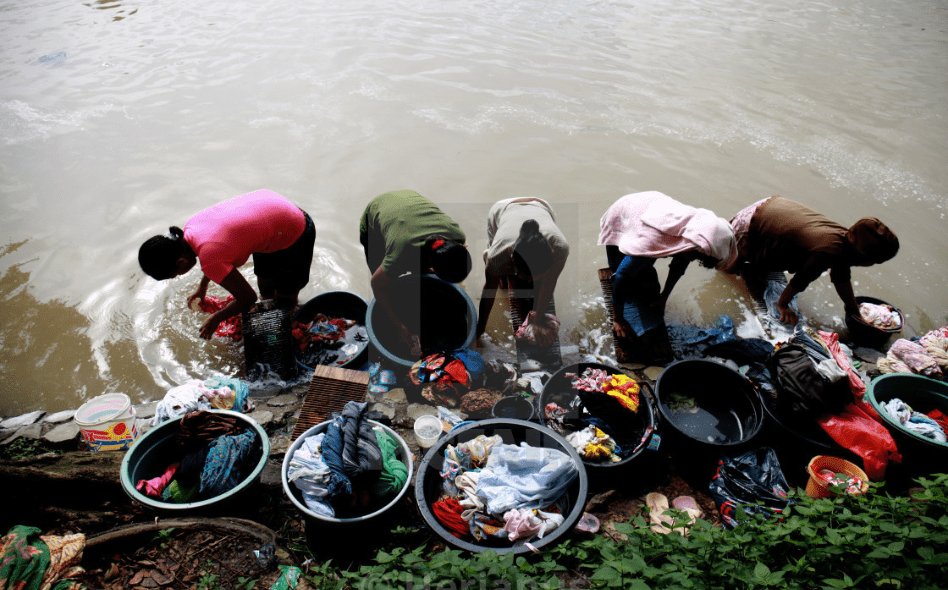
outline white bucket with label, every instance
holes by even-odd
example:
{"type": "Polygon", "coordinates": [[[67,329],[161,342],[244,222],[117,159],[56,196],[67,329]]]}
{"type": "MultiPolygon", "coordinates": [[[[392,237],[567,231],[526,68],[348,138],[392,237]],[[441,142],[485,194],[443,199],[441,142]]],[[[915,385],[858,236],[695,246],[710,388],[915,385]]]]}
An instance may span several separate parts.
{"type": "Polygon", "coordinates": [[[113,450],[125,450],[138,438],[138,433],[135,418],[135,411],[128,396],[121,393],[113,393],[99,396],[83,404],[76,412],[74,419],[79,428],[84,439],[92,451],[113,450]]]}

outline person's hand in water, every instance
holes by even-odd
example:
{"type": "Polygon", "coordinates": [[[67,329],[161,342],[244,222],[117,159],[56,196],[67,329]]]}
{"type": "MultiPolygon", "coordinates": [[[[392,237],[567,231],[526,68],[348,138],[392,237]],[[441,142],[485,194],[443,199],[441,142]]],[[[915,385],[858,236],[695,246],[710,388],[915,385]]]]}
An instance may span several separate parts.
{"type": "Polygon", "coordinates": [[[399,338],[403,345],[408,348],[412,357],[420,358],[422,352],[419,334],[413,334],[403,323],[399,322],[397,327],[399,335],[399,338]]]}
{"type": "Polygon", "coordinates": [[[785,324],[792,325],[796,325],[799,319],[796,313],[791,309],[787,306],[783,306],[778,303],[777,309],[780,313],[780,321],[785,324]]]}
{"type": "Polygon", "coordinates": [[[619,320],[613,321],[613,328],[617,336],[624,339],[630,339],[633,333],[631,326],[626,322],[619,320]]]}

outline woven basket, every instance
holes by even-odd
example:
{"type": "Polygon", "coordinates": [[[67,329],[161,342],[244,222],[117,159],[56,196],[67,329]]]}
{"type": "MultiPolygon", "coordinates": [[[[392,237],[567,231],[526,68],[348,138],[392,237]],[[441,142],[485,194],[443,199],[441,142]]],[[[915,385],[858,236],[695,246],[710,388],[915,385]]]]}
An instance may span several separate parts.
{"type": "Polygon", "coordinates": [[[820,455],[815,457],[808,463],[807,470],[810,476],[806,488],[807,495],[817,498],[825,498],[837,496],[829,487],[830,484],[821,478],[818,473],[826,468],[836,473],[842,473],[848,476],[860,478],[862,483],[856,495],[865,493],[869,489],[868,478],[865,472],[853,463],[837,457],[820,455]]]}

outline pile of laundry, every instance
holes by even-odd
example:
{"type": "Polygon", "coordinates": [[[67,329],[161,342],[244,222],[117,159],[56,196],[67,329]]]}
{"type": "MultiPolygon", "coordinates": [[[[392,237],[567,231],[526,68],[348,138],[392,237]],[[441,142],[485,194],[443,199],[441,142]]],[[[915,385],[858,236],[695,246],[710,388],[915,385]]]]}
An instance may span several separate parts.
{"type": "Polygon", "coordinates": [[[409,379],[415,386],[421,386],[421,396],[436,405],[454,408],[459,406],[464,395],[470,391],[483,385],[485,369],[485,361],[478,352],[469,349],[461,348],[424,357],[415,363],[409,371],[409,379]]]}
{"type": "Polygon", "coordinates": [[[920,436],[942,443],[948,442],[948,416],[936,409],[926,414],[914,410],[900,398],[893,398],[888,401],[880,404],[882,408],[890,417],[899,422],[902,427],[920,436]]]}
{"type": "Polygon", "coordinates": [[[618,462],[638,449],[645,442],[650,432],[640,427],[641,420],[635,420],[640,404],[640,386],[633,378],[621,373],[612,373],[602,369],[589,367],[581,374],[567,373],[566,378],[572,378],[571,384],[574,395],[566,408],[553,401],[548,402],[544,409],[546,424],[563,436],[585,460],[592,462],[618,462]]]}
{"type": "Polygon", "coordinates": [[[287,478],[299,491],[306,506],[316,514],[329,518],[351,518],[368,514],[376,510],[405,487],[409,476],[408,469],[400,455],[401,444],[391,433],[369,422],[365,417],[367,403],[348,401],[341,414],[330,420],[324,431],[304,439],[290,458],[287,478]]]}
{"type": "Polygon", "coordinates": [[[564,523],[564,512],[570,508],[567,497],[568,489],[578,474],[578,467],[568,454],[558,449],[529,446],[525,441],[518,445],[504,444],[500,436],[480,435],[473,439],[456,445],[447,445],[444,451],[444,461],[440,475],[442,480],[440,497],[429,505],[435,518],[456,538],[478,542],[509,543],[523,544],[546,535],[564,523]]]}
{"type": "Polygon", "coordinates": [[[864,302],[859,304],[859,310],[860,318],[866,323],[880,329],[892,331],[901,329],[902,325],[901,314],[894,308],[887,304],[877,304],[864,302]]]}
{"type": "Polygon", "coordinates": [[[138,491],[157,500],[170,503],[191,503],[216,497],[233,489],[251,474],[262,450],[262,444],[255,429],[247,427],[243,421],[232,415],[202,411],[187,414],[180,419],[171,450],[162,454],[170,458],[158,477],[140,480],[135,484],[138,491]]]}
{"type": "Polygon", "coordinates": [[[169,390],[157,405],[151,424],[155,426],[169,420],[179,419],[189,413],[205,410],[215,409],[232,410],[246,413],[253,410],[255,406],[249,395],[249,386],[241,380],[232,378],[215,377],[203,381],[193,380],[169,390]]]}
{"type": "Polygon", "coordinates": [[[936,379],[948,379],[948,325],[931,331],[916,340],[898,339],[888,350],[886,356],[878,362],[878,367],[881,373],[898,373],[917,374],[936,379]]]}
{"type": "Polygon", "coordinates": [[[323,314],[316,314],[311,322],[306,323],[294,322],[291,331],[292,336],[298,348],[297,357],[302,364],[309,367],[320,365],[343,365],[352,360],[364,350],[368,342],[367,328],[356,320],[329,317],[323,314]]]}

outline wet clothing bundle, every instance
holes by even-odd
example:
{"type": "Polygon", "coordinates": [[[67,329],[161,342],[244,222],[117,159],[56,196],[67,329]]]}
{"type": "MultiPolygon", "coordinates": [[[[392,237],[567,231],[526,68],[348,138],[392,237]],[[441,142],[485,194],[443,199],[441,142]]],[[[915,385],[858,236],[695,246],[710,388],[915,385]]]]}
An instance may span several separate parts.
{"type": "Polygon", "coordinates": [[[588,460],[597,462],[604,461],[618,462],[620,458],[615,454],[616,445],[614,440],[600,429],[592,425],[584,429],[570,433],[566,436],[566,440],[580,455],[588,460]]]}
{"type": "Polygon", "coordinates": [[[189,452],[206,446],[219,437],[240,434],[243,430],[242,424],[235,416],[218,413],[199,411],[190,413],[181,418],[176,436],[176,444],[181,448],[189,452]]]}
{"type": "Polygon", "coordinates": [[[880,360],[878,364],[881,373],[914,373],[937,379],[945,379],[948,374],[948,326],[929,331],[916,342],[903,339],[897,340],[890,348],[885,358],[880,360]]]}
{"type": "Polygon", "coordinates": [[[255,407],[250,397],[248,385],[239,379],[225,378],[211,378],[203,381],[193,380],[170,389],[156,406],[155,415],[151,423],[154,427],[166,421],[178,419],[189,413],[215,408],[220,409],[229,409],[246,413],[255,407]]]}
{"type": "MultiPolygon", "coordinates": [[[[215,331],[215,336],[230,338],[238,342],[242,337],[242,316],[238,314],[221,322],[215,331]]],[[[225,308],[235,298],[231,295],[229,295],[223,300],[213,296],[206,296],[198,302],[198,308],[203,312],[207,314],[212,314],[225,308]]]]}
{"type": "Polygon", "coordinates": [[[899,314],[890,306],[886,304],[876,304],[864,302],[859,304],[859,310],[861,319],[865,322],[875,327],[887,330],[893,330],[901,328],[901,319],[899,314]]]}
{"type": "Polygon", "coordinates": [[[891,417],[899,422],[905,428],[923,437],[942,443],[948,442],[945,430],[937,420],[923,413],[914,410],[900,398],[893,398],[886,402],[880,404],[884,411],[891,417]]]}
{"type": "Polygon", "coordinates": [[[413,384],[423,386],[421,394],[426,399],[436,404],[452,408],[457,407],[463,395],[480,384],[483,380],[485,365],[483,358],[475,351],[467,349],[457,349],[452,351],[430,355],[416,362],[409,371],[409,378],[413,384]]]}
{"type": "Polygon", "coordinates": [[[0,588],[15,590],[80,590],[86,587],[73,579],[84,572],[80,564],[86,542],[84,534],[57,536],[40,535],[40,529],[16,524],[0,541],[0,588]]]}
{"type": "Polygon", "coordinates": [[[535,537],[542,537],[562,524],[564,520],[557,503],[578,474],[578,468],[569,455],[556,449],[532,447],[523,442],[519,446],[503,444],[500,436],[479,435],[476,439],[445,447],[442,471],[442,496],[430,506],[437,520],[456,537],[483,541],[490,539],[525,542],[535,537]]]}
{"type": "Polygon", "coordinates": [[[523,323],[517,330],[514,337],[519,341],[527,343],[535,346],[544,347],[552,346],[556,341],[560,324],[560,320],[555,316],[548,313],[544,314],[545,321],[541,322],[537,320],[537,311],[530,311],[523,323]]]}
{"type": "Polygon", "coordinates": [[[896,373],[917,374],[936,379],[942,379],[944,374],[937,358],[931,355],[923,344],[905,339],[898,339],[889,349],[884,359],[880,359],[878,366],[882,373],[896,373]]]}
{"type": "Polygon", "coordinates": [[[397,439],[380,427],[375,427],[363,418],[368,404],[348,401],[341,414],[331,421],[324,431],[305,439],[291,457],[288,472],[288,480],[300,491],[305,503],[313,512],[334,519],[339,511],[363,509],[373,501],[395,495],[404,488],[408,477],[407,467],[399,457],[399,445],[397,439]]]}

